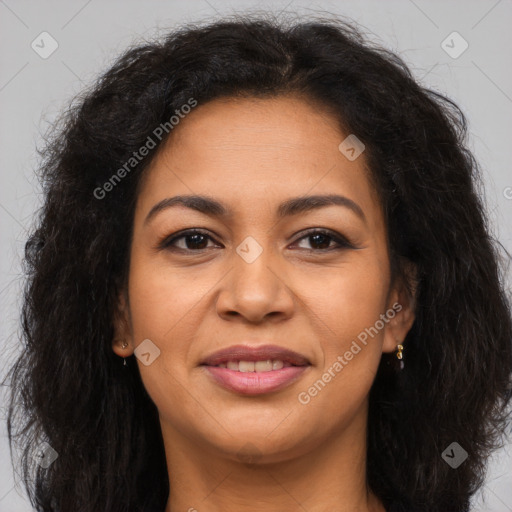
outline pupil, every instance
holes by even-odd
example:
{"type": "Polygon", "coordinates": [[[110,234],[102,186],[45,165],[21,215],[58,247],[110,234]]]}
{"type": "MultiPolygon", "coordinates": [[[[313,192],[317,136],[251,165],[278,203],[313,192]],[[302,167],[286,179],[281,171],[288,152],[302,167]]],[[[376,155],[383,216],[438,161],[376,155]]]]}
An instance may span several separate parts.
{"type": "Polygon", "coordinates": [[[323,247],[316,247],[319,248],[326,248],[330,245],[329,244],[330,237],[326,235],[322,234],[316,234],[310,236],[310,241],[311,241],[316,238],[317,242],[315,242],[311,243],[312,246],[316,245],[320,245],[323,247]],[[324,243],[321,243],[323,239],[324,243]],[[319,237],[320,241],[318,242],[319,237]]]}
{"type": "Polygon", "coordinates": [[[201,245],[201,239],[207,240],[206,239],[205,235],[199,234],[195,234],[193,235],[188,235],[188,237],[187,237],[189,241],[192,240],[192,244],[187,243],[187,248],[198,248],[200,249],[205,247],[197,247],[197,245],[201,245]],[[190,247],[190,245],[192,245],[195,247],[190,247]]]}

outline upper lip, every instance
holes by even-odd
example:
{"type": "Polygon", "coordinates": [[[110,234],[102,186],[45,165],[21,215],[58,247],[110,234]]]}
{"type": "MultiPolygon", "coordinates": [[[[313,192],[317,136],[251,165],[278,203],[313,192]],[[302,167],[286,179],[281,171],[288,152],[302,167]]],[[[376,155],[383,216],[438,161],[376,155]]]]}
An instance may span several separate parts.
{"type": "Polygon", "coordinates": [[[239,345],[235,345],[217,351],[211,354],[201,361],[201,365],[215,366],[230,361],[249,361],[274,360],[280,360],[296,366],[303,366],[311,364],[305,356],[291,350],[275,345],[263,345],[257,346],[239,345]]]}

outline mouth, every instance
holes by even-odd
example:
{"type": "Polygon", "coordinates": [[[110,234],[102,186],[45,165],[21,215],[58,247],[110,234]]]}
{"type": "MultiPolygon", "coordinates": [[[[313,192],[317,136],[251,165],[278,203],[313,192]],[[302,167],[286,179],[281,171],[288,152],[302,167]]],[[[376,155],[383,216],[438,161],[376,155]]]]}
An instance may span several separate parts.
{"type": "Polygon", "coordinates": [[[215,383],[230,391],[245,395],[256,395],[278,391],[290,385],[306,372],[311,365],[310,361],[304,356],[293,351],[272,345],[253,347],[242,345],[237,345],[214,353],[203,360],[200,364],[215,383]]]}

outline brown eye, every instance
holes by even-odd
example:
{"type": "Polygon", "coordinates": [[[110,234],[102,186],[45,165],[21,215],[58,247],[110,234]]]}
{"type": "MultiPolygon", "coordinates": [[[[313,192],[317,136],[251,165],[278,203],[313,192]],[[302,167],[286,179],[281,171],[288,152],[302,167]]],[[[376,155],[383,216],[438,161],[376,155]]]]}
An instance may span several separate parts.
{"type": "Polygon", "coordinates": [[[327,235],[321,233],[319,234],[310,235],[307,237],[309,241],[313,248],[320,249],[325,249],[329,247],[332,241],[332,238],[327,235]]]}
{"type": "Polygon", "coordinates": [[[316,251],[327,251],[345,248],[354,248],[354,246],[344,237],[340,235],[329,232],[331,231],[319,230],[311,231],[294,243],[297,243],[305,240],[311,247],[301,247],[307,250],[316,251]],[[335,245],[332,245],[333,241],[335,245]]]}
{"type": "Polygon", "coordinates": [[[198,251],[210,248],[213,246],[208,246],[208,242],[213,239],[209,235],[204,232],[196,230],[192,230],[183,232],[178,235],[174,235],[170,238],[166,238],[158,247],[171,250],[174,249],[186,251],[198,251]]]}
{"type": "MultiPolygon", "coordinates": [[[[219,245],[208,245],[209,240],[215,242],[213,238],[207,233],[199,230],[189,230],[166,238],[157,246],[161,249],[196,252],[214,247],[219,245]]],[[[304,241],[309,244],[309,247],[299,247],[314,252],[325,252],[338,249],[355,248],[345,237],[333,232],[322,230],[314,230],[307,233],[296,241],[295,245],[304,241]]]]}
{"type": "MultiPolygon", "coordinates": [[[[206,248],[208,240],[206,236],[202,234],[191,234],[189,235],[185,235],[181,237],[185,241],[186,249],[202,249],[206,248]]],[[[175,241],[180,239],[178,237],[175,241]]]]}

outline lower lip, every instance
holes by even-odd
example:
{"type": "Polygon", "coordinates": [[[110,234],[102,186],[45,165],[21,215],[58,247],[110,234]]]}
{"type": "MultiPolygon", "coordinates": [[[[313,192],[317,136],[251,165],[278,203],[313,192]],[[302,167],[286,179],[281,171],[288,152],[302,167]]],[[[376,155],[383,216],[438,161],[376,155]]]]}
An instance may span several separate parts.
{"type": "Polygon", "coordinates": [[[295,366],[283,367],[282,369],[263,372],[243,372],[215,366],[204,366],[215,381],[228,390],[247,395],[256,395],[278,391],[286,387],[299,378],[309,366],[295,366]]]}

